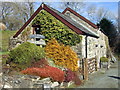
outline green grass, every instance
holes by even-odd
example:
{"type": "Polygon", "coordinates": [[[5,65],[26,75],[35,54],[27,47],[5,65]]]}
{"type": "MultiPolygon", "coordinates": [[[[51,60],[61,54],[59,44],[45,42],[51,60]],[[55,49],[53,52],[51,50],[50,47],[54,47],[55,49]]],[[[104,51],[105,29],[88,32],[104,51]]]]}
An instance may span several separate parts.
{"type": "Polygon", "coordinates": [[[4,55],[10,53],[7,51],[5,52],[0,52],[0,55],[4,55]]]}
{"type": "Polygon", "coordinates": [[[66,88],[76,88],[76,85],[74,84],[72,84],[68,87],[66,88]]]}
{"type": "Polygon", "coordinates": [[[1,42],[0,43],[0,51],[3,51],[1,52],[0,53],[1,54],[6,54],[8,51],[9,42],[9,38],[14,35],[17,31],[13,31],[8,30],[4,31],[0,31],[0,36],[3,36],[1,37],[0,38],[1,42]]]}

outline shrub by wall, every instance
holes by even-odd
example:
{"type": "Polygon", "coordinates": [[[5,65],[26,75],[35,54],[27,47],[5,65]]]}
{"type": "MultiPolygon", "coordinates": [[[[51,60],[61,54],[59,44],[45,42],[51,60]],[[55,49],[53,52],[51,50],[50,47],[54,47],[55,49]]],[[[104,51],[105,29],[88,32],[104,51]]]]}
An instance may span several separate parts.
{"type": "Polygon", "coordinates": [[[68,46],[64,46],[63,44],[59,44],[56,39],[52,38],[54,39],[49,40],[49,41],[46,46],[45,49],[46,55],[48,58],[52,58],[55,64],[61,66],[62,66],[69,69],[73,71],[77,71],[78,67],[78,62],[79,58],[78,58],[76,53],[68,46]]]}
{"type": "Polygon", "coordinates": [[[27,64],[33,62],[31,61],[36,61],[40,60],[40,59],[45,57],[44,48],[42,48],[38,46],[37,46],[34,44],[27,42],[24,43],[20,45],[14,49],[10,51],[9,58],[10,61],[15,63],[18,64],[22,64],[20,65],[25,64],[27,64]]]}
{"type": "Polygon", "coordinates": [[[45,66],[41,68],[33,68],[35,67],[31,68],[28,68],[22,71],[21,72],[21,73],[26,74],[40,76],[42,78],[50,77],[53,81],[63,82],[64,80],[64,72],[61,70],[57,68],[50,66],[45,66]]]}
{"type": "Polygon", "coordinates": [[[104,57],[101,57],[100,60],[102,62],[108,62],[108,58],[104,57]]]}

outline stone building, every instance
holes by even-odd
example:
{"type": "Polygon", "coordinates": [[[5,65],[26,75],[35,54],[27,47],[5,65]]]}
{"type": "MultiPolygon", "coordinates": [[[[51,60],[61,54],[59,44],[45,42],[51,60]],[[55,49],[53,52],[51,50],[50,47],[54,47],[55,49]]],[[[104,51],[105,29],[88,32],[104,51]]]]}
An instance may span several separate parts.
{"type": "Polygon", "coordinates": [[[102,32],[100,30],[97,26],[90,21],[73,10],[69,8],[67,8],[61,13],[58,11],[52,8],[45,4],[41,4],[41,5],[30,18],[20,29],[14,36],[10,38],[10,49],[11,49],[17,46],[22,43],[26,42],[28,40],[28,36],[34,34],[36,34],[39,29],[37,26],[33,26],[32,24],[30,31],[29,29],[24,37],[22,34],[23,31],[28,28],[25,27],[29,26],[32,21],[38,13],[42,10],[44,10],[51,14],[53,16],[67,26],[72,30],[78,34],[82,36],[82,40],[81,43],[80,43],[75,46],[71,47],[78,55],[80,59],[87,58],[89,59],[95,57],[97,58],[98,68],[99,66],[100,57],[104,56],[106,57],[107,48],[106,43],[108,43],[108,39],[106,35],[102,32]]]}

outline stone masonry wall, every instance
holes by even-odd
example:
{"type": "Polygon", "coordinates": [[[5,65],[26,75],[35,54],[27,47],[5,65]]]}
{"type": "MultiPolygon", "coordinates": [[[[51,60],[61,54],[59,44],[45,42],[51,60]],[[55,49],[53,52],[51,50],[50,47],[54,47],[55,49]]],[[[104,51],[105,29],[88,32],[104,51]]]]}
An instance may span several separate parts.
{"type": "MultiPolygon", "coordinates": [[[[10,50],[25,42],[26,42],[29,35],[28,36],[24,36],[23,38],[22,33],[22,31],[16,38],[10,37],[9,42],[9,50],[10,50]]],[[[33,28],[31,27],[29,34],[33,34],[33,28]]],[[[24,31],[24,30],[23,29],[23,31],[24,31]]]]}

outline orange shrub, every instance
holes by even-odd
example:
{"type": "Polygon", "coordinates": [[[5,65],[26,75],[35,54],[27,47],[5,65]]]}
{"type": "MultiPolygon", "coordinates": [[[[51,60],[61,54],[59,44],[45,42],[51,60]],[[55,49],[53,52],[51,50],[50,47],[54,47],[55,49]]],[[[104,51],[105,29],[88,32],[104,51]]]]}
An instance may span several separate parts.
{"type": "Polygon", "coordinates": [[[77,71],[78,67],[77,63],[78,65],[78,62],[79,58],[78,58],[76,53],[69,47],[71,46],[64,46],[63,44],[59,44],[56,39],[52,38],[54,39],[49,40],[49,41],[46,46],[45,49],[46,55],[48,58],[52,58],[53,59],[55,64],[61,66],[62,66],[69,69],[73,71],[77,71]]]}

